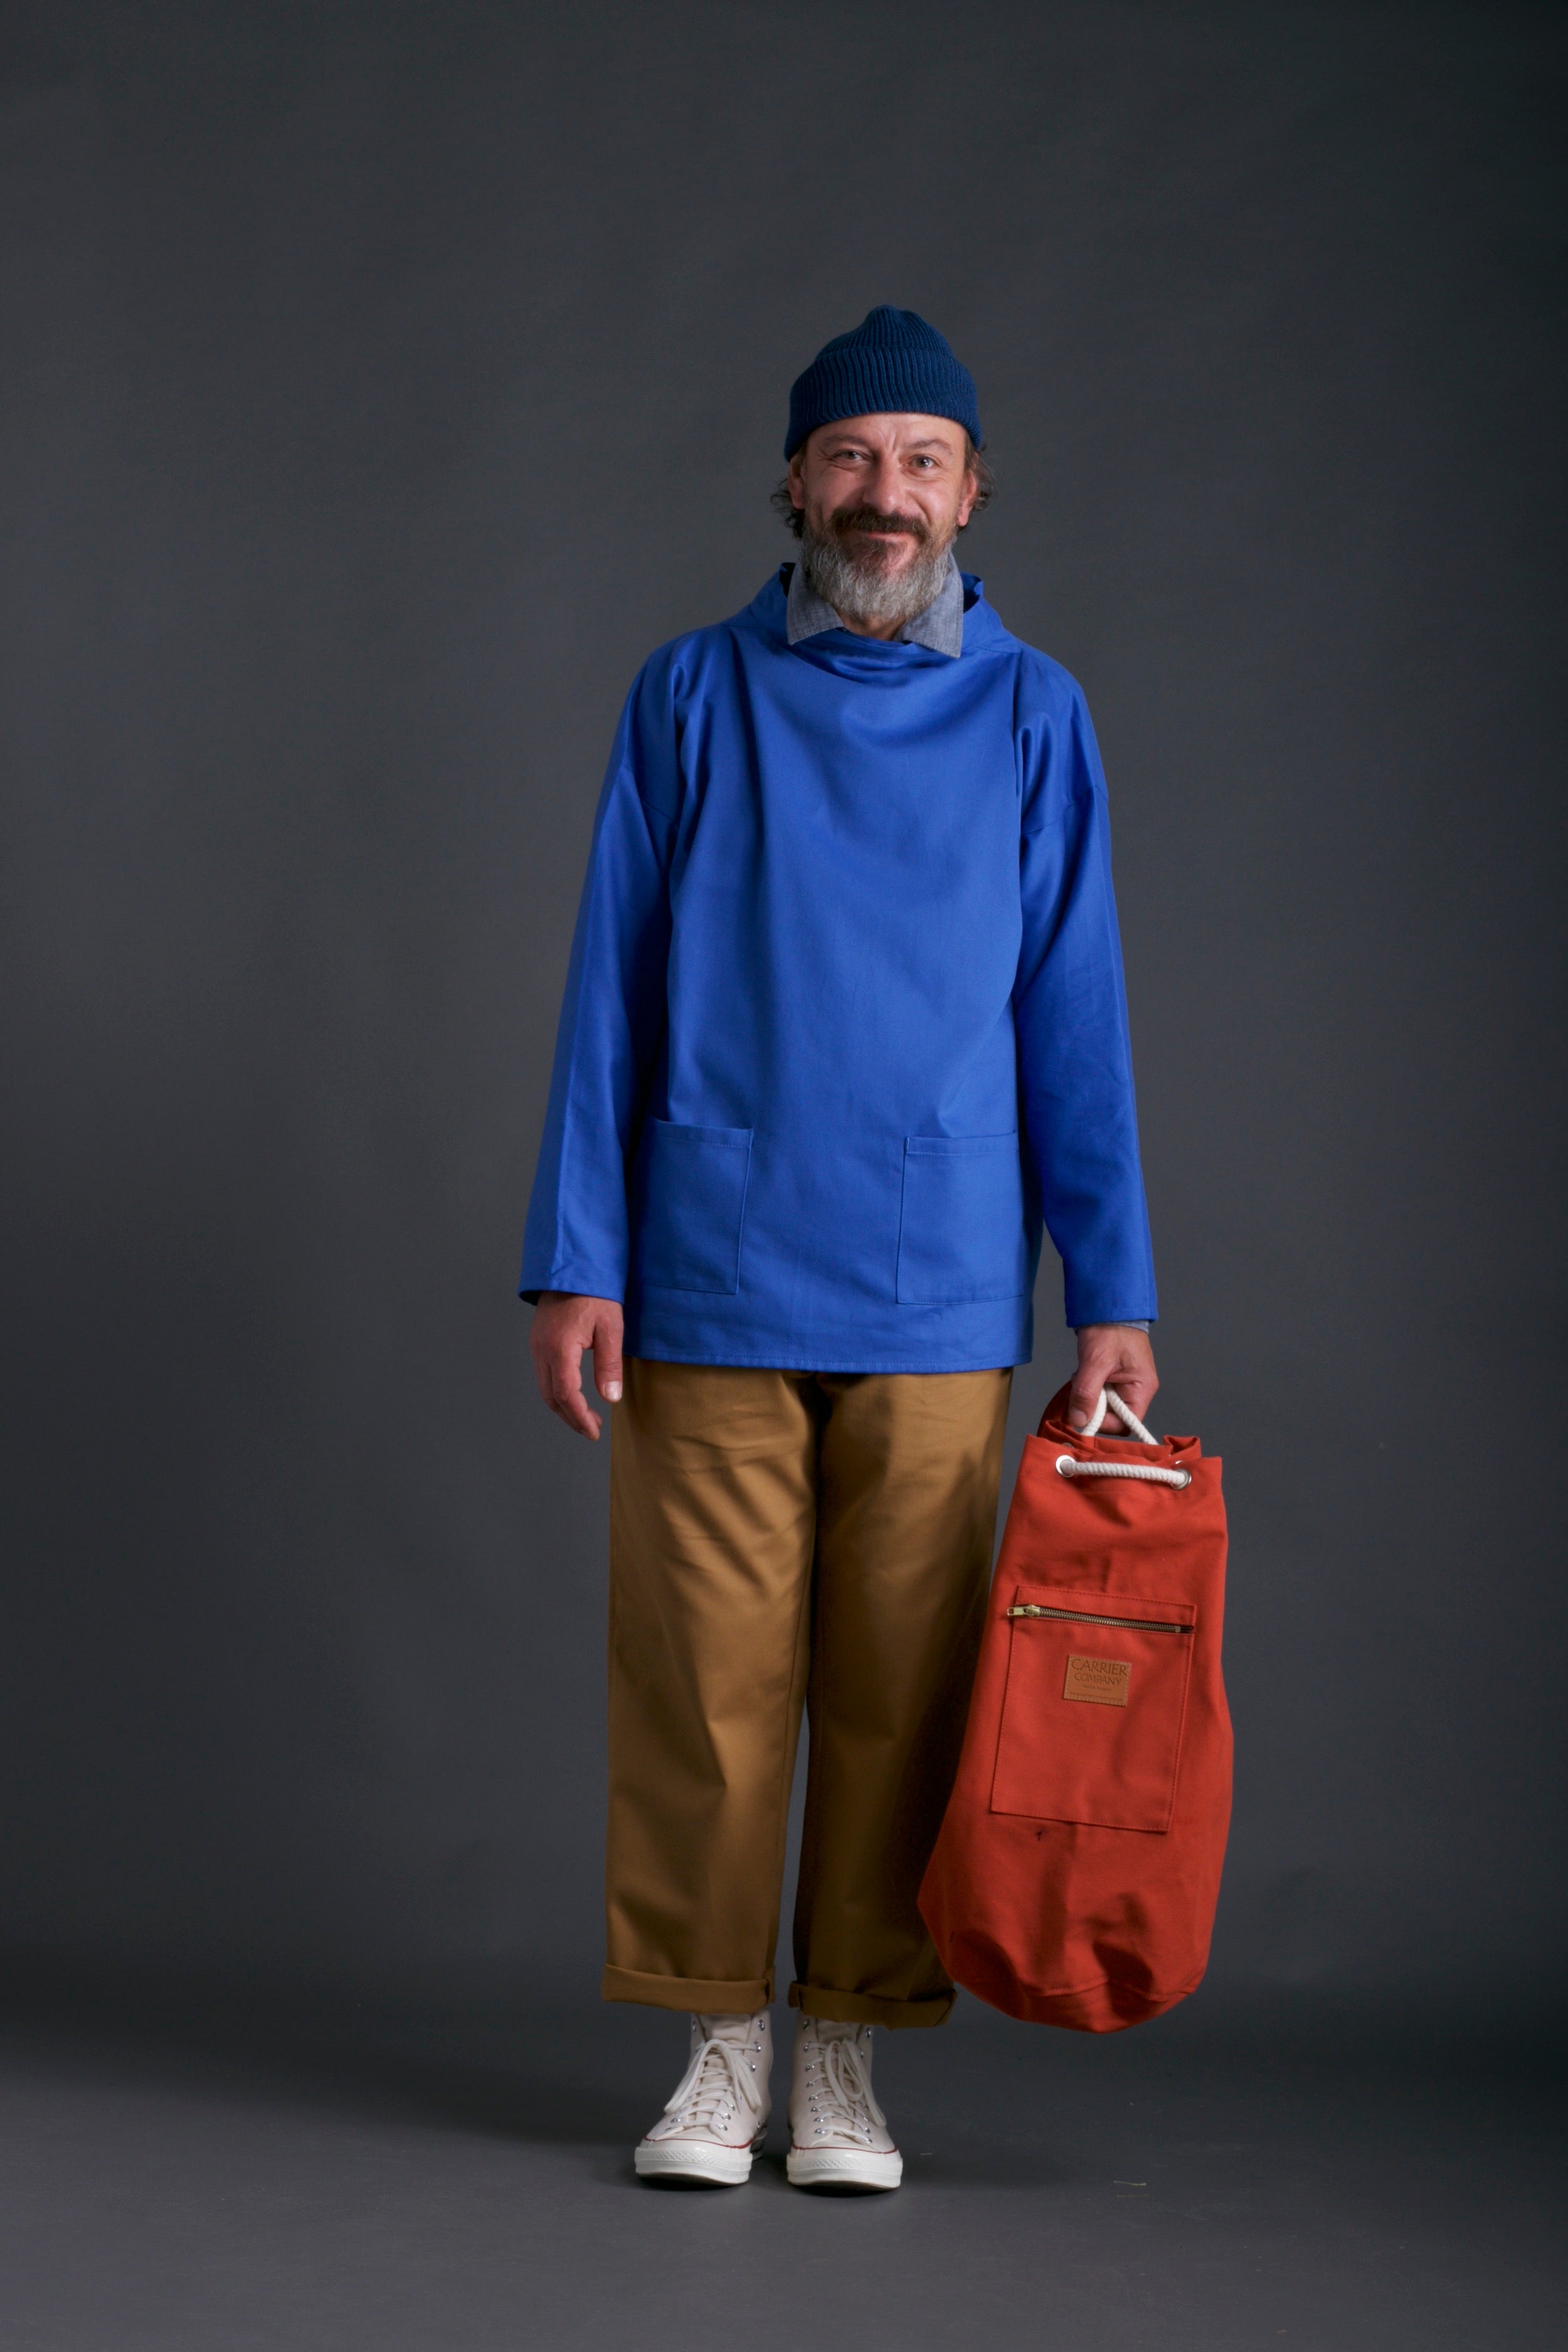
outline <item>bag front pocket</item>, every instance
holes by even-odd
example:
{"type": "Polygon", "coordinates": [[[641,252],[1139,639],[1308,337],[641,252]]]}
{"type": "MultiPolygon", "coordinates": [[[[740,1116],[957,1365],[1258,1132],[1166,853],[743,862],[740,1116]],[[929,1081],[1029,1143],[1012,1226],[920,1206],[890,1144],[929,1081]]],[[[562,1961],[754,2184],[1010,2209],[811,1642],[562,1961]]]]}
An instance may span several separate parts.
{"type": "Polygon", "coordinates": [[[1173,1805],[1196,1614],[1192,1604],[1031,1585],[1018,1588],[1006,1612],[1010,1627],[1007,1675],[991,1798],[991,1811],[1146,1832],[1168,1831],[1173,1805]]]}
{"type": "Polygon", "coordinates": [[[682,1125],[650,1118],[646,1121],[638,1150],[635,1226],[637,1268],[645,1286],[731,1296],[738,1292],[741,1242],[753,1130],[682,1125]]]}
{"type": "Polygon", "coordinates": [[[974,1138],[906,1137],[895,1296],[901,1304],[934,1304],[1003,1299],[1023,1295],[1030,1287],[1019,1138],[1011,1134],[974,1138]]]}

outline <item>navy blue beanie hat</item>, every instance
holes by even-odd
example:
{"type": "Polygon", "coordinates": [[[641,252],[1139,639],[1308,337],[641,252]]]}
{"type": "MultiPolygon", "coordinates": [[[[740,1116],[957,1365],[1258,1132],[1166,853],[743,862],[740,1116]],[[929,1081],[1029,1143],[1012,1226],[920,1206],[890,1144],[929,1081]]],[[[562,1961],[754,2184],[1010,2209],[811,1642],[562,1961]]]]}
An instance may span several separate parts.
{"type": "Polygon", "coordinates": [[[964,426],[977,449],[983,443],[974,382],[942,335],[915,312],[880,305],[870,310],[859,327],[827,342],[792,386],[784,455],[787,461],[817,426],[844,417],[881,413],[913,413],[945,417],[964,426]]]}

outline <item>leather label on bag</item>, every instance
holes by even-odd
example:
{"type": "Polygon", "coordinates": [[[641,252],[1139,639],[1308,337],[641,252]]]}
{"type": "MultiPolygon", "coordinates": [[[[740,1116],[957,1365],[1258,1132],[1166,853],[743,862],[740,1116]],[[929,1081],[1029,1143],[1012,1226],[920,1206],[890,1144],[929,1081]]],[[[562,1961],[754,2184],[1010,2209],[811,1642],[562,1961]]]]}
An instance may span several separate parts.
{"type": "Polygon", "coordinates": [[[1063,1698],[1124,1707],[1128,1702],[1131,1662],[1083,1655],[1068,1655],[1063,1698]]]}

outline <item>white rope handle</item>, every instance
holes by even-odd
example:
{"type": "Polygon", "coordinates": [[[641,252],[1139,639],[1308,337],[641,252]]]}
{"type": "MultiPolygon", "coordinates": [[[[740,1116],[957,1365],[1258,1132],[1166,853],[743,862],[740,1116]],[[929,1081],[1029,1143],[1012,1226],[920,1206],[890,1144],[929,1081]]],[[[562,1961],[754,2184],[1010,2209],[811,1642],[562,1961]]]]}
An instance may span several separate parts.
{"type": "MultiPolygon", "coordinates": [[[[1055,1466],[1058,1474],[1068,1478],[1097,1476],[1139,1480],[1183,1488],[1193,1483],[1191,1471],[1135,1463],[1082,1462],[1066,1454],[1057,1456],[1055,1466]]],[[[1087,1438],[1093,1437],[1103,1424],[1108,1405],[1135,1439],[1148,1445],[1161,1444],[1115,1390],[1103,1388],[1095,1410],[1081,1434],[1087,1438]]]]}

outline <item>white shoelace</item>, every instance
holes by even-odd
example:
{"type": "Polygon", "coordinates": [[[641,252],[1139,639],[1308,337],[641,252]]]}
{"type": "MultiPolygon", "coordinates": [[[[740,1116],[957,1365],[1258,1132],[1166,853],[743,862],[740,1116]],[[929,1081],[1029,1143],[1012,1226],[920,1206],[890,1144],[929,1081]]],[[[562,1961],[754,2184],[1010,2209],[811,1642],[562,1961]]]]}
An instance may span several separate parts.
{"type": "Polygon", "coordinates": [[[746,2088],[747,2046],[719,2036],[701,2040],[684,2075],[666,2105],[665,2114],[682,2128],[721,2130],[743,2105],[749,2108],[754,2104],[746,2088]]]}
{"type": "Polygon", "coordinates": [[[868,2058],[853,2037],[837,2036],[816,2041],[816,2058],[807,2060],[805,2071],[808,2086],[816,2078],[807,2094],[813,2137],[848,2137],[868,2147],[872,2145],[875,2128],[885,2128],[886,2118],[872,2092],[868,2058]]]}

